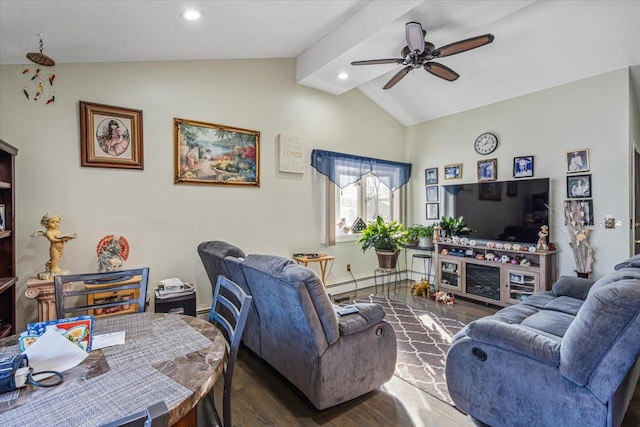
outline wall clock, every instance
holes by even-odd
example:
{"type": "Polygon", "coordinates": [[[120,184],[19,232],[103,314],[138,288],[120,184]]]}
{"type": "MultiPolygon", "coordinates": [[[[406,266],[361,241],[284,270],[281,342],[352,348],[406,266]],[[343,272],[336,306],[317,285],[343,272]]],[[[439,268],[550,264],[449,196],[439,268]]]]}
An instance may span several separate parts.
{"type": "Polygon", "coordinates": [[[474,145],[476,152],[482,155],[487,155],[491,153],[496,150],[498,143],[498,139],[494,134],[490,133],[484,133],[477,138],[476,139],[474,145]]]}

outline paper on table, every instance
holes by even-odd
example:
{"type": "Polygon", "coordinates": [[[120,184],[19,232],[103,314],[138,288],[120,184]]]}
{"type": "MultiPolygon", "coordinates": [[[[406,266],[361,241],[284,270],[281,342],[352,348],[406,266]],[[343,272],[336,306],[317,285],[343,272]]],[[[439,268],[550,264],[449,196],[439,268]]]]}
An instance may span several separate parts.
{"type": "Polygon", "coordinates": [[[120,332],[108,333],[104,334],[94,335],[92,343],[92,349],[95,350],[111,346],[117,345],[121,345],[125,343],[125,331],[118,331],[120,332]]]}
{"type": "MultiPolygon", "coordinates": [[[[76,366],[82,362],[88,355],[88,353],[55,330],[48,330],[23,352],[29,357],[29,366],[33,368],[34,372],[38,372],[48,370],[63,372],[76,366]]],[[[40,380],[45,377],[39,377],[40,380]]]]}

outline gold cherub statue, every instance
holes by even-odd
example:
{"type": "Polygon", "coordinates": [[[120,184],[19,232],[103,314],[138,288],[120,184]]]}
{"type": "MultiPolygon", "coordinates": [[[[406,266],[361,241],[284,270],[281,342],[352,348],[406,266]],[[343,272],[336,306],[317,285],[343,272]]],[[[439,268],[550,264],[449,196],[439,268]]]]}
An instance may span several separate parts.
{"type": "Polygon", "coordinates": [[[37,274],[38,278],[42,280],[51,280],[55,275],[66,274],[70,272],[59,267],[59,263],[64,251],[64,246],[67,241],[77,237],[77,233],[69,234],[64,234],[58,230],[61,222],[61,216],[54,214],[46,213],[41,220],[41,225],[46,228],[37,230],[31,235],[32,237],[45,236],[50,242],[50,259],[45,265],[46,270],[37,274]]]}

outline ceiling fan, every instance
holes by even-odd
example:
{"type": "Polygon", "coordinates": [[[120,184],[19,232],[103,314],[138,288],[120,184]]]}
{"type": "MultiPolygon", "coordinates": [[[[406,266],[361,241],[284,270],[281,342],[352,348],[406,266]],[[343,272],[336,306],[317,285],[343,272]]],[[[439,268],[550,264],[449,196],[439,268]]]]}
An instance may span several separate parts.
{"type": "Polygon", "coordinates": [[[402,49],[401,54],[402,58],[397,58],[355,61],[350,65],[366,65],[387,64],[396,63],[406,66],[393,76],[385,85],[382,89],[388,89],[392,87],[408,74],[411,70],[423,67],[428,72],[436,76],[449,81],[455,81],[460,75],[448,67],[439,63],[431,61],[432,59],[446,57],[476,48],[491,43],[494,39],[493,34],[486,34],[455,42],[436,49],[432,43],[425,41],[426,31],[423,30],[421,24],[417,22],[410,22],[406,24],[406,33],[407,45],[402,49]]]}

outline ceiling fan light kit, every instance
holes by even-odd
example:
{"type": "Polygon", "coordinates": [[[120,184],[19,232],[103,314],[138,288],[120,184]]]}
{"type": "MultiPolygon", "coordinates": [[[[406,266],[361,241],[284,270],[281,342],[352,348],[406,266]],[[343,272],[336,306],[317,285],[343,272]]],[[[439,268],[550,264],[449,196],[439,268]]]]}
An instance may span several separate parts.
{"type": "Polygon", "coordinates": [[[486,34],[455,42],[436,49],[432,43],[425,41],[426,32],[418,22],[408,22],[405,27],[407,45],[401,51],[402,58],[395,58],[357,61],[351,62],[352,66],[363,65],[396,64],[406,66],[396,73],[385,85],[382,89],[389,89],[395,85],[413,69],[423,68],[428,72],[447,81],[453,81],[459,78],[459,74],[443,64],[431,61],[432,59],[445,57],[470,50],[491,43],[494,39],[493,34],[486,34]]]}

